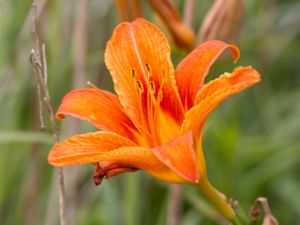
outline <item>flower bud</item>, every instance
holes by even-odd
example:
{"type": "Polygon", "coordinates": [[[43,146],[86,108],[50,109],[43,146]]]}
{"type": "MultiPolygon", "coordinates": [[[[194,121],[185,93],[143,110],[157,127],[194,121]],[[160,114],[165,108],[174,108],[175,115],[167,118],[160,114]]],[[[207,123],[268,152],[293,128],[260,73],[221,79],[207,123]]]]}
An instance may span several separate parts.
{"type": "Polygon", "coordinates": [[[139,17],[142,17],[143,14],[142,11],[140,0],[115,0],[115,3],[119,17],[121,21],[132,21],[139,17]]]}
{"type": "Polygon", "coordinates": [[[175,43],[180,47],[187,49],[191,49],[194,45],[195,43],[195,35],[193,31],[189,26],[182,22],[182,21],[176,9],[176,8],[171,0],[148,0],[149,3],[154,11],[157,13],[164,23],[168,30],[171,34],[175,43]]]}
{"type": "Polygon", "coordinates": [[[222,40],[228,42],[234,42],[237,38],[240,31],[243,19],[244,11],[244,7],[243,0],[215,0],[215,1],[205,17],[203,22],[200,28],[199,37],[199,43],[206,41],[214,39],[222,40]]]}

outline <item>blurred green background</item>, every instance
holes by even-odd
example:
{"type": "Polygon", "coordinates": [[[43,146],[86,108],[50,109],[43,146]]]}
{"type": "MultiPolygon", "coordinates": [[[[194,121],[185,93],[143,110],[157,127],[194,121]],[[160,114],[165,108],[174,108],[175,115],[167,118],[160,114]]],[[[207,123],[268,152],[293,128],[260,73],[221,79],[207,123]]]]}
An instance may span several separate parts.
{"type": "MultiPolygon", "coordinates": [[[[214,185],[228,196],[234,196],[245,210],[249,210],[256,197],[264,196],[268,198],[273,212],[282,225],[300,225],[300,13],[300,1],[294,0],[245,0],[245,21],[237,43],[241,50],[241,58],[236,65],[252,65],[262,74],[262,82],[229,99],[210,116],[205,131],[203,144],[208,167],[209,178],[214,185]]],[[[33,225],[44,224],[49,225],[58,224],[58,190],[55,170],[47,162],[47,154],[53,143],[52,132],[46,118],[47,131],[39,132],[39,122],[34,78],[29,60],[30,52],[34,45],[31,29],[31,0],[0,0],[0,212],[0,225],[28,224],[33,225]]],[[[75,87],[85,87],[88,80],[104,89],[113,90],[111,79],[103,61],[103,55],[106,43],[115,27],[119,22],[113,0],[89,0],[85,11],[86,25],[86,32],[80,34],[80,9],[78,1],[68,0],[38,1],[41,38],[46,45],[50,94],[56,111],[62,96],[75,87]],[[84,67],[83,76],[76,78],[74,61],[83,56],[84,67]],[[86,51],[82,54],[77,49],[76,36],[84,42],[86,51]]],[[[68,224],[87,225],[162,225],[166,224],[169,185],[158,181],[141,172],[130,174],[124,174],[103,182],[101,186],[94,186],[92,176],[95,167],[88,165],[65,168],[66,196],[66,208],[68,224]]],[[[190,187],[184,187],[180,225],[218,224],[215,213],[197,191],[190,187]]],[[[68,118],[59,124],[61,140],[75,133],[95,130],[92,126],[68,118]]],[[[194,31],[198,31],[201,22],[212,2],[208,0],[199,0],[196,5],[193,26],[194,31]]],[[[235,66],[230,59],[220,59],[212,68],[208,80],[225,71],[231,71],[235,66]]],[[[172,57],[177,64],[186,53],[173,46],[174,51],[172,57]]],[[[152,20],[151,10],[143,0],[146,18],[152,20]]],[[[184,1],[176,1],[179,12],[183,11],[184,1]]]]}

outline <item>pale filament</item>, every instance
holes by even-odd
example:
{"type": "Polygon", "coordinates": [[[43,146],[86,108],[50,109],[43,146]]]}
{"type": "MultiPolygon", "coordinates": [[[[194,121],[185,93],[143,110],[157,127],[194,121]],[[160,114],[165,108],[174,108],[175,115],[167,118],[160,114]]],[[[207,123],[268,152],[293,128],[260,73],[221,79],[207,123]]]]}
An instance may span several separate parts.
{"type": "Polygon", "coordinates": [[[148,145],[152,142],[148,139],[151,139],[151,135],[148,130],[145,129],[147,126],[144,116],[142,102],[142,95],[144,91],[144,89],[143,85],[141,81],[136,79],[135,69],[132,69],[132,82],[133,82],[135,87],[135,91],[138,101],[139,112],[141,121],[142,124],[136,124],[136,126],[140,133],[141,133],[146,136],[146,140],[148,144],[148,145]]]}
{"type": "Polygon", "coordinates": [[[145,88],[140,80],[136,80],[135,70],[132,70],[132,78],[137,90],[138,98],[139,111],[141,116],[141,121],[143,124],[139,130],[146,134],[149,147],[157,146],[161,144],[161,141],[159,129],[159,116],[158,116],[160,108],[160,102],[162,101],[163,95],[162,89],[165,82],[165,77],[163,72],[163,79],[160,84],[160,87],[157,89],[153,80],[151,80],[152,74],[151,69],[147,63],[146,65],[147,77],[146,81],[145,88]],[[144,113],[143,108],[143,102],[142,95],[145,90],[147,95],[146,98],[147,103],[146,106],[146,110],[147,114],[144,113]]]}

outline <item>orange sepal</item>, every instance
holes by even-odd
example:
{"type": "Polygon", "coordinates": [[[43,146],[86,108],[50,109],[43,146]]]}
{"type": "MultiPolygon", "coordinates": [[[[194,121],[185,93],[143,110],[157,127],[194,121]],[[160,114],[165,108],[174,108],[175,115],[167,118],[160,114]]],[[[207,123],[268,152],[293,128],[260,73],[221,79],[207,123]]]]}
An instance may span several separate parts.
{"type": "Polygon", "coordinates": [[[104,175],[108,177],[118,174],[120,172],[127,172],[136,169],[141,169],[154,176],[164,181],[178,183],[185,183],[186,181],[158,160],[154,154],[149,149],[140,147],[135,147],[134,143],[128,139],[110,132],[97,132],[80,135],[77,135],[54,146],[51,150],[48,157],[49,163],[55,166],[63,166],[87,163],[98,163],[105,172],[100,174],[96,174],[100,179],[104,175]],[[119,170],[115,173],[117,168],[119,170]]]}
{"type": "Polygon", "coordinates": [[[177,84],[181,98],[183,104],[186,110],[190,109],[193,105],[196,94],[203,85],[205,77],[208,73],[211,66],[225,49],[229,48],[233,55],[235,61],[237,61],[240,55],[239,50],[236,46],[228,44],[222,41],[212,40],[202,44],[186,57],[184,58],[178,66],[175,71],[177,84]]]}
{"type": "Polygon", "coordinates": [[[136,129],[128,117],[123,111],[122,107],[118,99],[118,97],[111,93],[100,89],[93,89],[79,89],[72,91],[65,95],[61,104],[56,114],[56,119],[63,119],[67,115],[79,118],[91,122],[95,126],[100,129],[107,131],[112,131],[131,139],[135,139],[133,133],[136,129]]]}
{"type": "Polygon", "coordinates": [[[176,138],[169,142],[157,147],[152,149],[152,151],[160,161],[166,165],[182,177],[189,182],[193,183],[197,183],[199,181],[199,177],[198,173],[196,156],[194,146],[192,132],[189,132],[185,134],[176,138]]]}
{"type": "Polygon", "coordinates": [[[200,134],[204,124],[207,118],[212,111],[227,98],[232,95],[239,92],[244,89],[260,81],[260,76],[258,72],[250,67],[238,67],[231,73],[226,73],[218,78],[210,82],[203,87],[199,92],[196,97],[195,106],[190,109],[185,115],[185,119],[182,125],[182,133],[191,130],[195,130],[196,134],[200,134]]]}

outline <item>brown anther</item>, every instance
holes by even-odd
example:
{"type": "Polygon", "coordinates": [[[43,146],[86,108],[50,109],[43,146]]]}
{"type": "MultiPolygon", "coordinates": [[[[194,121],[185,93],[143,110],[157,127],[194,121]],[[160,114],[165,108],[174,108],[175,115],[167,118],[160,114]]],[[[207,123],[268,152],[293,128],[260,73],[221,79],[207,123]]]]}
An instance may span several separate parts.
{"type": "Polygon", "coordinates": [[[139,80],[135,81],[137,82],[137,87],[140,94],[144,92],[144,88],[142,82],[139,80]]]}
{"type": "Polygon", "coordinates": [[[154,81],[150,81],[150,90],[152,94],[155,94],[156,90],[155,84],[154,81]]]}
{"type": "Polygon", "coordinates": [[[132,80],[135,81],[136,79],[135,70],[133,68],[131,72],[132,80]]]}
{"type": "Polygon", "coordinates": [[[151,70],[149,64],[146,64],[146,67],[149,74],[151,74],[151,70]]]}

